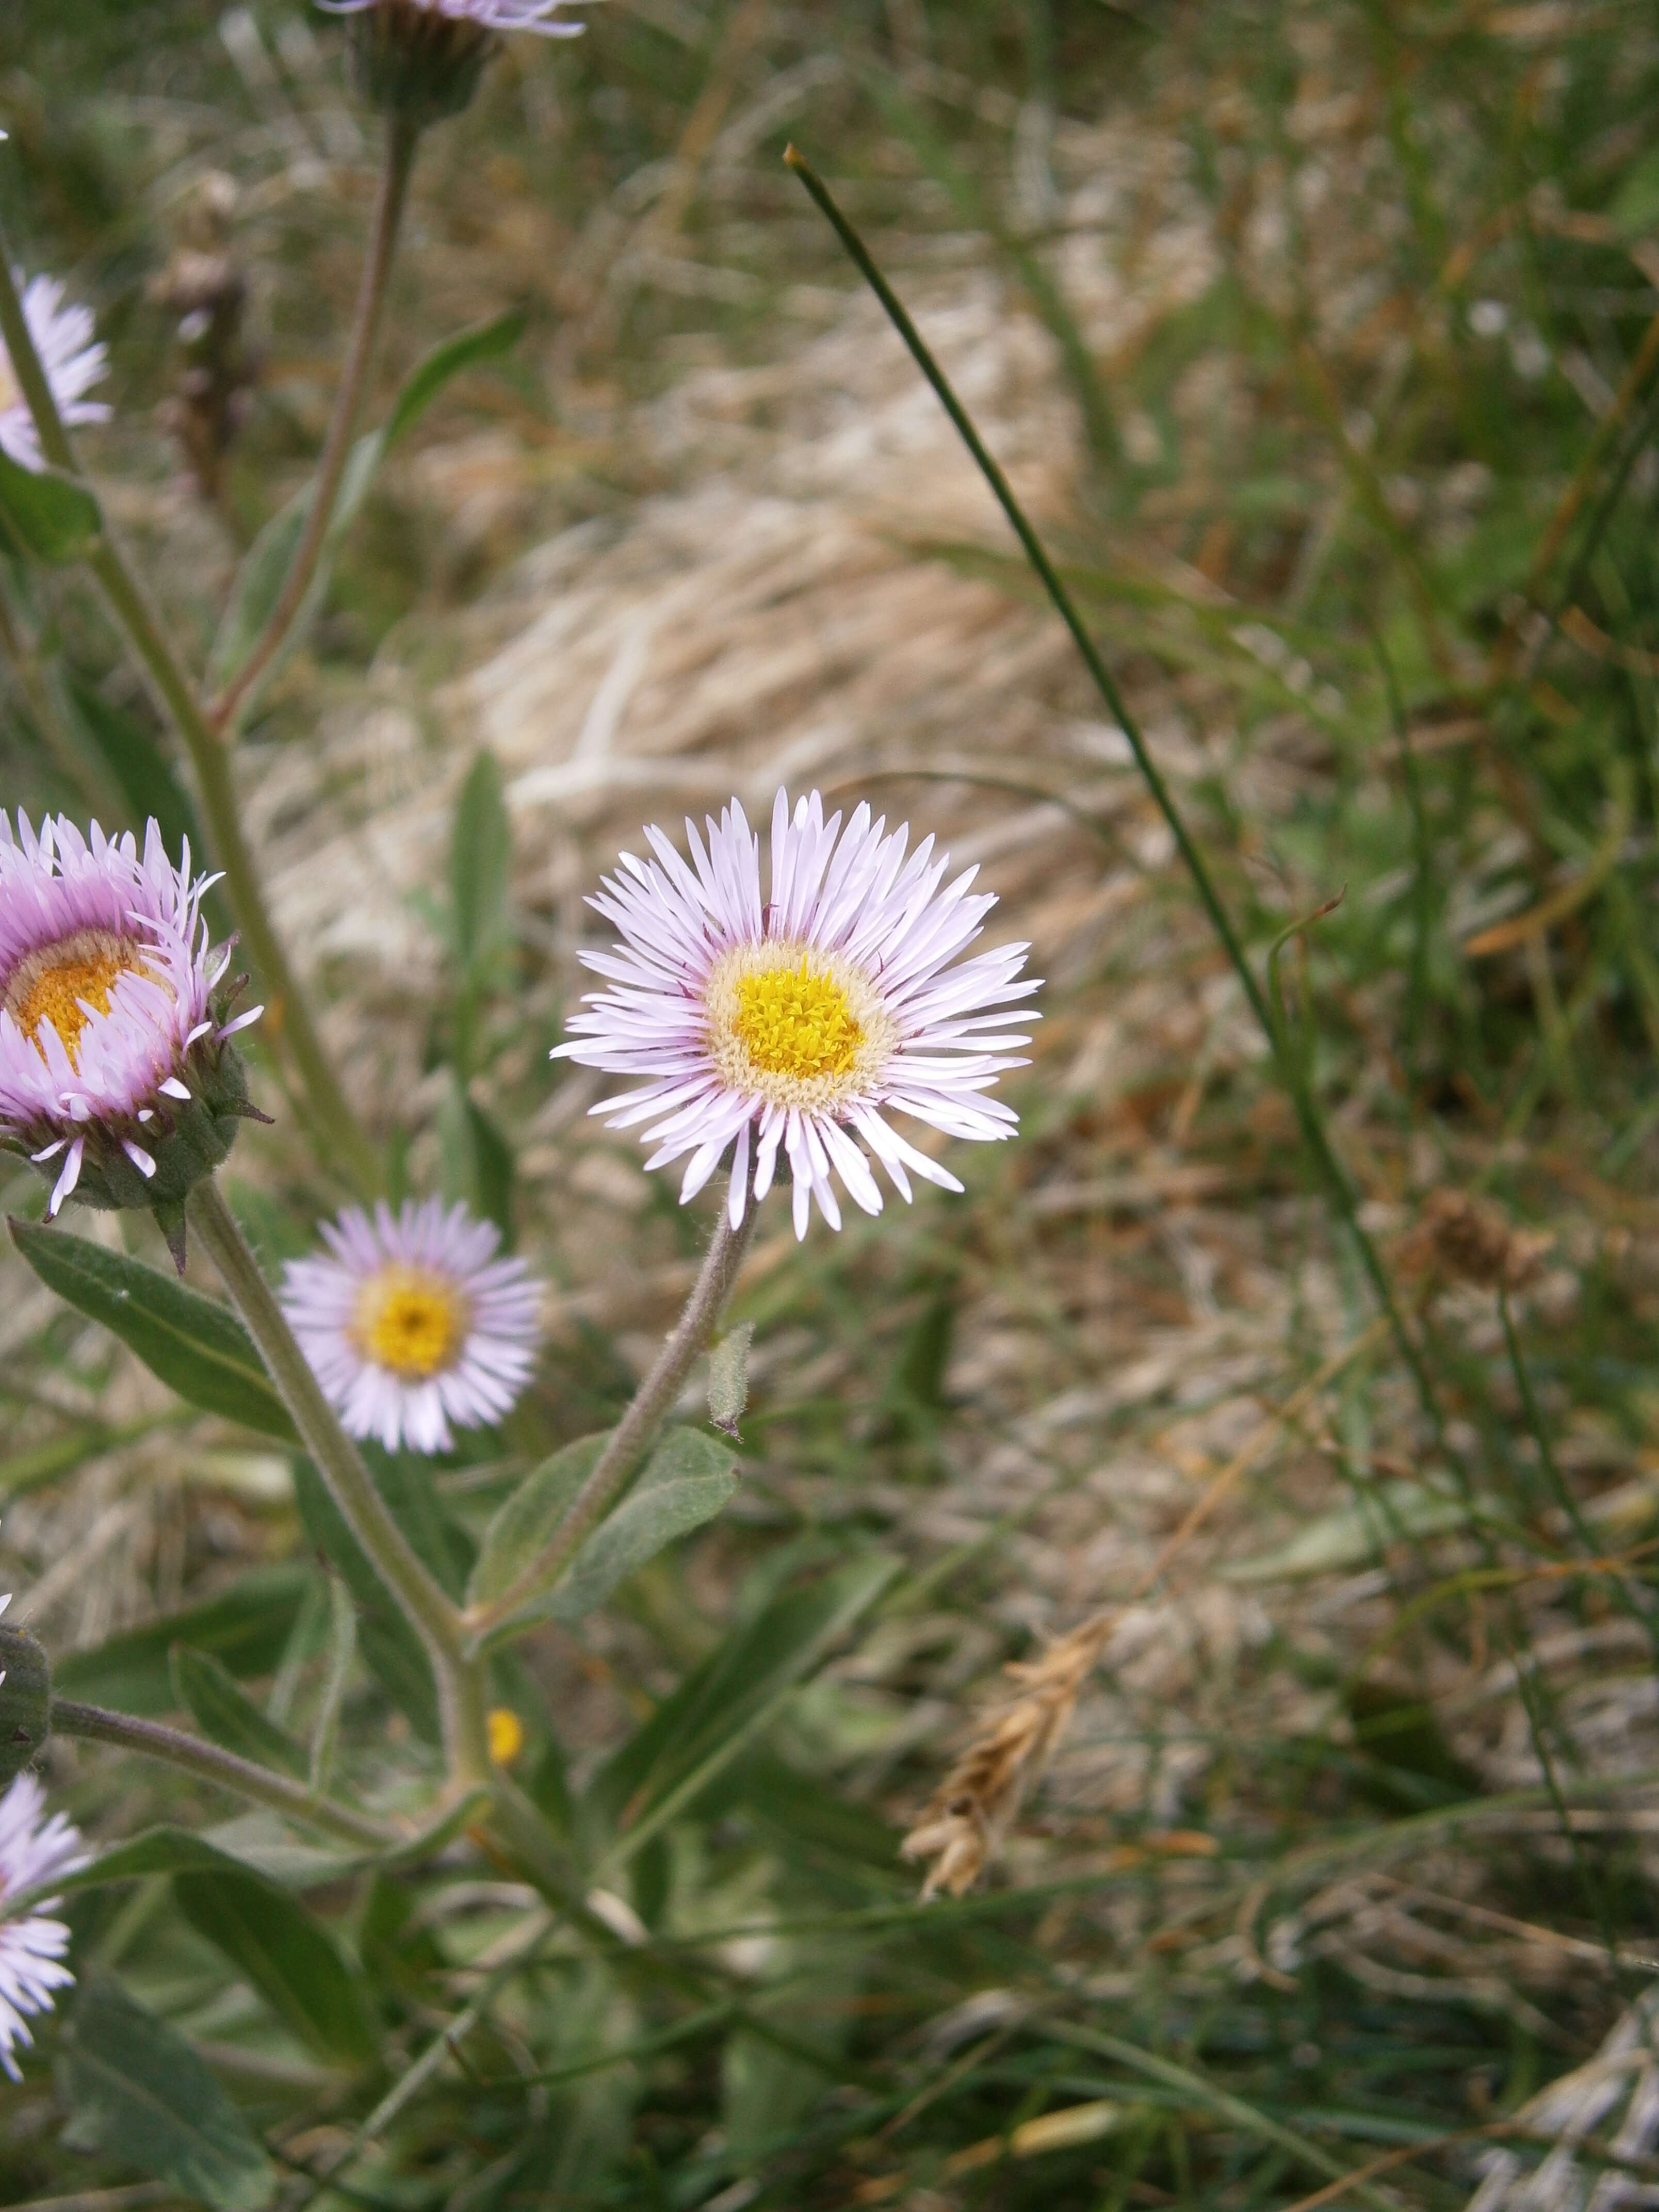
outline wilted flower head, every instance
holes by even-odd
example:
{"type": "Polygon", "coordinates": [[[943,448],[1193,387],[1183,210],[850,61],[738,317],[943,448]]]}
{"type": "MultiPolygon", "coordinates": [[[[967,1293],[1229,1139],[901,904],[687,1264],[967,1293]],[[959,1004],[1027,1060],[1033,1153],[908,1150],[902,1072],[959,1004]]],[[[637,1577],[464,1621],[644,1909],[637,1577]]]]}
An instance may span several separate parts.
{"type": "Polygon", "coordinates": [[[621,855],[621,871],[591,902],[623,933],[620,947],[580,957],[614,987],[587,996],[559,1054],[617,1074],[646,1078],[644,1087],[595,1106],[614,1127],[648,1122],[642,1140],[657,1146],[647,1169],[691,1153],[682,1182],[682,1203],[696,1194],[732,1148],[728,1204],[734,1227],[744,1212],[752,1148],[756,1199],[769,1188],[780,1147],[790,1163],[796,1236],[804,1237],[813,1200],[832,1228],[842,1224],[832,1175],[866,1212],[879,1212],[883,1200],[859,1136],[908,1201],[909,1171],[952,1191],[963,1186],[890,1127],[889,1114],[907,1115],[963,1139],[1003,1139],[1018,1126],[1012,1109],[985,1096],[1001,1072],[1026,1063],[1008,1052],[1030,1041],[1006,1030],[1033,1017],[1004,1010],[1039,987],[1019,977],[1029,946],[1013,943],[959,962],[996,899],[970,891],[976,868],[940,889],[950,860],[926,837],[907,860],[908,824],[890,833],[866,804],[826,820],[817,792],[791,809],[781,789],[771,820],[769,898],[762,898],[759,842],[735,799],[702,841],[687,821],[695,873],[657,827],[645,830],[656,860],[621,855]]]}
{"type": "MultiPolygon", "coordinates": [[[[85,306],[63,304],[64,287],[58,280],[42,275],[26,283],[15,276],[28,329],[61,418],[70,426],[107,420],[110,408],[83,396],[106,373],[106,349],[94,340],[94,317],[85,306]]],[[[36,472],[45,465],[38,434],[8,349],[0,341],[0,448],[16,464],[36,472]]]]}
{"type": "Polygon", "coordinates": [[[507,1413],[531,1375],[538,1330],[539,1288],[521,1260],[494,1258],[500,1239],[495,1225],[433,1200],[406,1203],[396,1217],[382,1201],[372,1218],[353,1206],[320,1230],[329,1252],[287,1263],[281,1296],[282,1307],[325,1395],[352,1436],[376,1438],[389,1451],[404,1443],[427,1454],[450,1448],[450,1425],[476,1427],[507,1413]]]}
{"type": "Polygon", "coordinates": [[[230,961],[230,947],[210,950],[200,905],[210,878],[191,878],[187,844],[176,870],[167,860],[156,822],[149,823],[142,857],[131,832],[111,840],[94,822],[87,837],[66,817],[46,818],[38,836],[21,812],[15,827],[0,813],[0,1143],[27,1152],[54,1178],[51,1213],[74,1191],[94,1206],[149,1207],[167,1224],[191,1185],[228,1153],[239,1116],[251,1113],[240,1061],[226,1041],[258,1016],[258,1006],[231,1020],[226,999],[214,997],[230,961]]]}
{"type": "Polygon", "coordinates": [[[546,37],[568,38],[580,35],[585,25],[560,19],[571,0],[316,0],[320,9],[351,18],[351,52],[360,89],[373,104],[421,126],[461,111],[472,97],[481,70],[499,33],[526,31],[546,37]]]}
{"type": "Polygon", "coordinates": [[[52,2008],[55,1990],[72,1984],[75,1977],[64,1960],[70,1942],[70,1929],[37,1910],[18,1917],[7,1917],[10,1900],[87,1863],[79,1831],[61,1814],[42,1820],[44,1795],[40,1782],[29,1773],[17,1775],[0,1799],[0,2066],[15,2081],[21,2077],[15,2050],[33,2041],[27,2021],[52,2008]]]}

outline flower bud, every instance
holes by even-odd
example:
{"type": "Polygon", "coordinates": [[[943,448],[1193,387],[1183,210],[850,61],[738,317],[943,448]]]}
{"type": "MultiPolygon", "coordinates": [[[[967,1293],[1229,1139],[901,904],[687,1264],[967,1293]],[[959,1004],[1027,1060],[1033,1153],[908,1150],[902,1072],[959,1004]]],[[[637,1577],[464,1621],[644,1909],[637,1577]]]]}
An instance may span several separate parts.
{"type": "Polygon", "coordinates": [[[51,1680],[49,1659],[41,1645],[24,1630],[0,1624],[0,1786],[3,1786],[31,1763],[46,1740],[49,1730],[51,1680]]]}

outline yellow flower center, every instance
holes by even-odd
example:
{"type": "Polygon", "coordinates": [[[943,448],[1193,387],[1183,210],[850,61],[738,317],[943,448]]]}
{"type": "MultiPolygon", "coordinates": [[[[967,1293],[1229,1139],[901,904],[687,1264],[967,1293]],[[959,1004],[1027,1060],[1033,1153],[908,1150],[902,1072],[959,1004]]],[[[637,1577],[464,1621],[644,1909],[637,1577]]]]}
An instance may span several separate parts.
{"type": "Polygon", "coordinates": [[[57,1032],[73,1065],[78,1066],[78,1044],[92,1009],[100,1015],[110,1012],[112,988],[122,974],[143,973],[143,947],[103,929],[88,928],[27,955],[12,975],[3,1003],[24,1035],[46,1056],[38,1035],[43,1023],[57,1032]]]}
{"type": "Polygon", "coordinates": [[[745,975],[738,981],[738,1011],[732,1027],[755,1067],[768,1073],[800,1079],[846,1075],[854,1066],[862,1034],[844,989],[830,975],[812,970],[804,955],[798,967],[745,975]]]}
{"type": "Polygon", "coordinates": [[[898,1039],[898,1028],[865,970],[841,955],[796,941],[775,939],[733,946],[714,963],[703,993],[708,1048],[719,1076],[732,1092],[761,1098],[771,1104],[806,1111],[831,1110],[856,1096],[866,1094],[898,1039]]]}
{"type": "Polygon", "coordinates": [[[358,1299],[352,1334],[361,1350],[378,1364],[406,1381],[423,1381],[451,1364],[465,1336],[471,1316],[467,1301],[453,1283],[424,1270],[397,1264],[383,1269],[364,1285],[358,1299]]]}

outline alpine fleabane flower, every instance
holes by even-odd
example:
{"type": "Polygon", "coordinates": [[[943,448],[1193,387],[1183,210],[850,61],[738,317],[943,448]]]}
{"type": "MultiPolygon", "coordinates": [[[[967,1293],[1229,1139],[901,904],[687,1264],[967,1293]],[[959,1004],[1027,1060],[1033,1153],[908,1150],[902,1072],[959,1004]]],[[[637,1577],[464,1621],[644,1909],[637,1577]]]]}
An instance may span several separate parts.
{"type": "Polygon", "coordinates": [[[96,1206],[149,1208],[177,1243],[186,1190],[229,1152],[238,1118],[252,1115],[241,1061],[227,1041],[260,1013],[258,1006],[230,1019],[229,995],[218,993],[231,959],[230,945],[212,949],[200,904],[212,878],[191,878],[187,843],[176,869],[167,859],[155,821],[149,823],[142,855],[131,832],[110,839],[94,821],[87,836],[66,817],[46,818],[38,836],[21,811],[15,827],[0,813],[0,1145],[27,1153],[54,1181],[49,1211],[53,1215],[72,1193],[96,1206]]]}
{"type": "Polygon", "coordinates": [[[61,1814],[42,1820],[44,1793],[35,1776],[21,1772],[0,1797],[0,2066],[14,2081],[21,2079],[15,2049],[33,2042],[27,2020],[52,2009],[55,1991],[72,1984],[75,1976],[64,1962],[70,1932],[64,1923],[46,1916],[56,1899],[43,1900],[44,1907],[18,1917],[7,1917],[10,1900],[87,1863],[79,1831],[61,1814]]]}
{"type": "Polygon", "coordinates": [[[459,112],[469,104],[499,33],[529,32],[551,39],[579,36],[585,26],[560,18],[571,0],[318,0],[319,7],[349,18],[350,55],[358,88],[373,105],[419,129],[459,112]]]}
{"type": "Polygon", "coordinates": [[[540,1289],[522,1261],[495,1258],[500,1237],[494,1224],[473,1218],[464,1206],[408,1200],[396,1217],[382,1201],[372,1218],[351,1206],[320,1231],[329,1251],[287,1263],[281,1296],[282,1307],[324,1392],[352,1436],[375,1438],[389,1451],[404,1444],[426,1454],[449,1449],[451,1428],[485,1425],[507,1413],[531,1375],[539,1326],[540,1289]]]}
{"type": "MultiPolygon", "coordinates": [[[[106,374],[106,349],[94,339],[94,325],[92,312],[79,304],[64,304],[64,287],[58,280],[40,274],[24,284],[18,279],[25,319],[61,419],[70,426],[107,420],[111,410],[106,404],[87,399],[84,394],[106,374]]],[[[38,434],[9,352],[0,342],[0,449],[21,466],[37,472],[45,465],[38,434]]]]}
{"type": "Polygon", "coordinates": [[[791,808],[780,790],[773,811],[769,897],[762,898],[760,843],[735,799],[702,840],[689,820],[690,867],[658,827],[646,830],[654,861],[622,854],[619,872],[590,902],[621,931],[621,945],[580,957],[613,987],[586,997],[558,1054],[645,1084],[592,1109],[617,1127],[645,1123],[652,1170],[690,1153],[680,1190],[683,1204],[701,1190],[730,1149],[729,1218],[741,1222],[750,1184],[757,1201],[769,1189],[780,1147],[790,1164],[795,1233],[804,1238],[813,1200],[832,1228],[842,1225],[833,1176],[866,1213],[880,1212],[883,1200],[860,1138],[908,1201],[911,1172],[951,1191],[962,1183],[892,1128],[889,1115],[907,1115],[949,1135],[977,1141],[1006,1139],[1018,1126],[1013,1110],[985,1094],[1030,1039],[1007,1030],[1033,1016],[1009,1009],[1039,987],[1020,976],[1030,946],[1014,943],[961,960],[996,899],[971,892],[975,868],[941,889],[950,862],[927,836],[907,858],[908,824],[890,832],[866,804],[826,819],[817,792],[791,808]]]}

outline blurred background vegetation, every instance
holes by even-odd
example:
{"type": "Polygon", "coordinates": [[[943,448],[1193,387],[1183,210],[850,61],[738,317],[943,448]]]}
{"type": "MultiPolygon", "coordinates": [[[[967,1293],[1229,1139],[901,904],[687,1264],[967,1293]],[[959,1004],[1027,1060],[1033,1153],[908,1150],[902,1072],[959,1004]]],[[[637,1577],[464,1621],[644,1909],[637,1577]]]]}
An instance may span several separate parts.
{"type": "MultiPolygon", "coordinates": [[[[940,830],[1036,944],[1044,1016],[1020,1136],[973,1161],[967,1198],[817,1232],[798,1251],[779,1215],[745,1274],[739,1310],[758,1327],[733,1510],[579,1633],[550,1630],[503,1686],[528,1735],[521,1771],[580,1860],[605,1872],[580,1925],[463,1844],[404,1879],[289,1874],[372,1984],[378,2058],[310,2047],[162,1879],[76,1902],[81,1971],[115,1968],[204,2057],[263,2133],[289,2203],[495,2207],[1516,2205],[1609,2207],[1651,2193],[1659,2069],[1650,2047],[1659,1878],[1659,27],[1637,0],[604,0],[580,41],[507,43],[470,111],[427,144],[376,392],[441,337],[510,308],[514,348],[457,380],[378,478],[241,758],[250,821],[363,1113],[409,1188],[447,1188],[498,1217],[550,1279],[550,1346],[537,1391],[501,1437],[441,1466],[424,1509],[462,1550],[528,1461],[604,1423],[684,1293],[698,1229],[546,1053],[586,933],[580,905],[641,821],[813,781],[940,830]],[[779,155],[792,137],[835,183],[1042,520],[1261,957],[1275,933],[1346,889],[1281,961],[1305,1078],[1358,1194],[1428,1378],[1426,1406],[1375,1320],[1351,1239],[1330,1223],[1294,1122],[1119,733],[1088,686],[940,416],[779,155]],[[1116,1607],[1044,1785],[1023,1807],[979,1889],[922,1906],[898,1854],[999,1669],[1116,1607]],[[730,1662],[765,1686],[757,1627],[829,1567],[881,1552],[895,1575],[809,1680],[720,1723],[719,1755],[669,1818],[613,1850],[630,1771],[618,1748],[678,1686],[730,1662]],[[368,2138],[362,2125],[404,2068],[452,2031],[453,2057],[368,2138]],[[510,890],[479,926],[460,907],[480,852],[511,847],[510,890]]],[[[295,0],[18,0],[0,16],[0,211],[27,269],[52,268],[97,310],[118,418],[83,444],[121,531],[199,659],[240,554],[305,476],[325,420],[372,187],[375,124],[352,103],[335,25],[295,0]]],[[[136,1711],[175,1705],[176,1640],[216,1653],[279,1718],[315,1692],[310,1528],[285,1462],[224,1424],[185,1423],[6,1261],[0,1579],[59,1658],[59,1680],[136,1711]]],[[[72,576],[5,587],[5,796],[33,812],[104,791],[103,819],[188,800],[139,689],[72,576]]],[[[0,2083],[0,2197],[167,2201],[127,2165],[63,2141],[49,2025],[19,2087],[0,2083]]],[[[254,1048],[277,1128],[244,1141],[238,1208],[272,1260],[337,1202],[254,1048]]],[[[55,1793],[100,1840],[227,1808],[177,1783],[54,1745],[55,1793]]],[[[360,1770],[419,1753],[386,1669],[354,1683],[347,1732],[360,1770]]]]}

